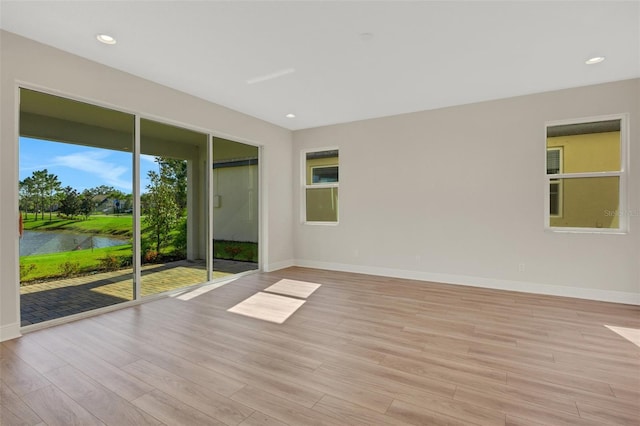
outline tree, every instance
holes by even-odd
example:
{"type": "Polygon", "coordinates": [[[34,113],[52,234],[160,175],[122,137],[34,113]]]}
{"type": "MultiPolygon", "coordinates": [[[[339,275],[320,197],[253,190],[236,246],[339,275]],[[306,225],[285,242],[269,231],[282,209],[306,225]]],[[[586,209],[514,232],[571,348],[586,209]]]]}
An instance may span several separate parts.
{"type": "Polygon", "coordinates": [[[100,186],[84,190],[90,192],[93,196],[98,195],[100,195],[109,196],[117,190],[114,187],[106,185],[100,185],[100,186]]]}
{"type": "Polygon", "coordinates": [[[95,204],[93,199],[94,195],[90,190],[85,189],[80,196],[80,202],[79,213],[83,215],[86,220],[93,211],[95,207],[95,204]]]}
{"type": "Polygon", "coordinates": [[[46,192],[45,197],[47,201],[49,213],[49,219],[51,222],[52,216],[52,212],[54,205],[59,199],[59,194],[62,189],[62,185],[57,176],[53,174],[48,174],[47,172],[45,179],[45,186],[46,192]]]}
{"type": "Polygon", "coordinates": [[[48,205],[49,212],[49,220],[51,220],[51,213],[58,194],[61,188],[61,184],[56,175],[48,173],[47,168],[42,170],[34,171],[31,175],[34,198],[34,202],[36,205],[36,221],[38,210],[42,212],[42,219],[44,219],[44,213],[48,205]]]}
{"type": "Polygon", "coordinates": [[[25,212],[25,220],[26,218],[26,214],[29,210],[36,211],[36,196],[34,179],[32,177],[28,177],[19,182],[19,209],[25,212]]]}
{"type": "Polygon", "coordinates": [[[62,195],[60,201],[59,212],[67,216],[72,218],[80,213],[80,209],[81,203],[79,195],[77,191],[71,187],[69,186],[62,189],[62,195]]]}
{"type": "Polygon", "coordinates": [[[167,240],[170,233],[178,223],[179,215],[179,209],[176,201],[174,188],[171,184],[169,178],[161,167],[160,174],[149,170],[148,175],[150,182],[147,186],[148,192],[145,198],[144,214],[144,221],[151,233],[155,241],[156,252],[160,252],[162,242],[167,240]]]}
{"type": "Polygon", "coordinates": [[[174,187],[176,203],[181,212],[186,208],[187,204],[187,161],[183,160],[164,157],[156,157],[156,161],[159,165],[160,169],[160,174],[163,175],[169,184],[174,187]]]}

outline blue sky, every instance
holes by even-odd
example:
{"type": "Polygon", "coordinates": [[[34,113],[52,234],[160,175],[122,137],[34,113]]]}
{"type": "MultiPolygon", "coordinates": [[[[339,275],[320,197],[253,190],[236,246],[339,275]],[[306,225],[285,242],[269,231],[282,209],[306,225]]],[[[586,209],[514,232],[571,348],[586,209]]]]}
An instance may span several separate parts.
{"type": "MultiPolygon", "coordinates": [[[[132,193],[132,157],[130,153],[56,142],[20,137],[20,156],[19,179],[23,180],[37,170],[47,169],[49,173],[56,174],[63,187],[70,186],[81,192],[85,189],[105,185],[111,186],[127,194],[132,193]]],[[[153,156],[142,155],[140,160],[142,192],[146,192],[145,188],[148,183],[147,174],[148,170],[158,170],[153,156]]]]}

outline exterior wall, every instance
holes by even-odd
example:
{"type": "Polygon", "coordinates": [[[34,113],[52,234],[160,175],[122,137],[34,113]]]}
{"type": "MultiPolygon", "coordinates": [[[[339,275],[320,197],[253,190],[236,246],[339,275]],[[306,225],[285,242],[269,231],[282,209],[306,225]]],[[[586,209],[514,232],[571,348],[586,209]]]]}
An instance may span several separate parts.
{"type": "MultiPolygon", "coordinates": [[[[562,211],[560,217],[550,217],[550,226],[569,227],[617,228],[619,224],[619,216],[610,213],[619,211],[619,186],[617,178],[602,178],[565,179],[560,182],[561,187],[562,211]]],[[[607,132],[590,134],[555,137],[547,138],[547,148],[562,147],[562,172],[567,173],[609,171],[620,170],[620,132],[607,132]]]]}
{"type": "Polygon", "coordinates": [[[18,212],[18,85],[20,84],[128,112],[139,113],[146,117],[236,140],[262,146],[261,183],[266,188],[262,193],[261,259],[266,270],[293,263],[292,243],[291,132],[265,122],[128,74],[4,31],[0,31],[0,200],[0,287],[0,341],[19,335],[18,212]]]}
{"type": "Polygon", "coordinates": [[[214,239],[247,242],[258,242],[258,165],[249,165],[247,166],[221,167],[213,169],[213,193],[217,198],[219,205],[214,205],[213,216],[214,239]]]}
{"type": "Polygon", "coordinates": [[[562,171],[565,173],[572,173],[606,171],[620,170],[620,131],[610,132],[565,136],[553,137],[547,138],[547,147],[562,147],[563,155],[562,171]]]}
{"type": "MultiPolygon", "coordinates": [[[[294,132],[293,176],[300,176],[300,156],[302,151],[319,149],[330,144],[340,149],[340,223],[332,226],[302,224],[299,215],[294,226],[295,251],[298,265],[409,278],[640,304],[640,79],[603,84],[304,130],[294,132]],[[600,116],[628,112],[630,128],[630,163],[628,181],[629,232],[625,234],[564,233],[545,231],[545,122],[600,116]]],[[[301,206],[300,180],[293,181],[295,206],[301,206]]]]}

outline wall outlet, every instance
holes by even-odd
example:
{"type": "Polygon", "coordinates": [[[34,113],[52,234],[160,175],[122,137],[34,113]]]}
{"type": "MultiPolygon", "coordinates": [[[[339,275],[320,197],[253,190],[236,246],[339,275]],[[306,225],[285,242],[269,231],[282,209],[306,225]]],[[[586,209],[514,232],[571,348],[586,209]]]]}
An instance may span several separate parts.
{"type": "Polygon", "coordinates": [[[524,272],[525,270],[525,263],[519,263],[518,266],[518,271],[520,272],[524,272]]]}

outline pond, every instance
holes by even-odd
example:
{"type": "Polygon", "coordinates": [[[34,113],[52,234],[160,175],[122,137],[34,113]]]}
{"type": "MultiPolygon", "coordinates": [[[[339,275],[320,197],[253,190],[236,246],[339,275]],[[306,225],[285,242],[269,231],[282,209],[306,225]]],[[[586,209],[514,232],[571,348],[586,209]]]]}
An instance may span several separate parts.
{"type": "Polygon", "coordinates": [[[26,256],[38,254],[43,254],[54,253],[85,249],[110,247],[122,245],[130,243],[128,238],[119,238],[69,232],[43,231],[24,231],[23,237],[20,241],[20,248],[19,252],[20,256],[26,256]]]}

